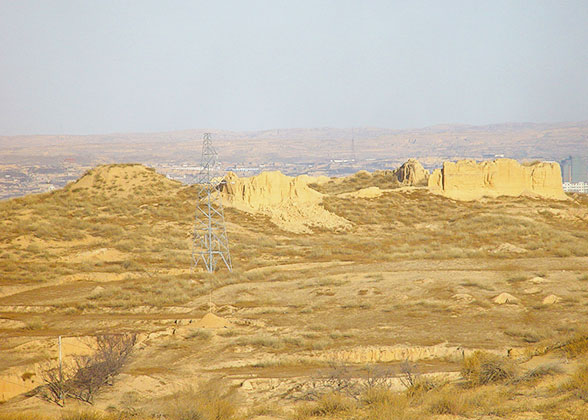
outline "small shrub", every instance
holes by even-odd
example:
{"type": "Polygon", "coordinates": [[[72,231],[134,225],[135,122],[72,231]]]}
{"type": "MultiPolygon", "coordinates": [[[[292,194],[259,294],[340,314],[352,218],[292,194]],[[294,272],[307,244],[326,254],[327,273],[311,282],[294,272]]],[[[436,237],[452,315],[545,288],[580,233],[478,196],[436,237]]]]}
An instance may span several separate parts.
{"type": "Polygon", "coordinates": [[[565,389],[571,391],[576,396],[582,400],[588,403],[588,365],[584,365],[579,367],[573,375],[570,381],[566,384],[565,389]]]}
{"type": "Polygon", "coordinates": [[[459,394],[454,392],[444,392],[440,393],[436,393],[430,397],[429,396],[428,409],[432,414],[445,415],[459,415],[464,414],[463,400],[459,394]]]}
{"type": "Polygon", "coordinates": [[[170,420],[231,420],[235,418],[236,411],[236,407],[233,401],[233,393],[226,390],[222,384],[217,380],[212,380],[200,385],[197,389],[189,388],[174,394],[168,399],[163,418],[170,420]]]}
{"type": "Polygon", "coordinates": [[[584,335],[579,335],[574,337],[561,347],[565,353],[567,357],[571,358],[575,358],[582,355],[588,353],[588,336],[584,335]]]}
{"type": "Polygon", "coordinates": [[[95,354],[76,358],[74,366],[66,367],[63,377],[57,367],[46,370],[43,374],[43,380],[46,386],[41,391],[47,400],[63,405],[65,397],[77,399],[88,403],[92,403],[95,395],[101,388],[111,382],[112,378],[120,373],[130,356],[136,341],[136,335],[106,335],[97,337],[97,350],[95,354]]]}
{"type": "Polygon", "coordinates": [[[496,399],[485,391],[481,393],[476,389],[470,391],[447,385],[436,389],[426,395],[424,400],[423,405],[429,413],[437,415],[468,416],[479,410],[486,411],[483,406],[485,397],[490,397],[491,401],[496,399]]]}
{"type": "Polygon", "coordinates": [[[547,334],[543,332],[538,331],[529,329],[522,329],[512,328],[505,331],[504,332],[505,335],[513,337],[518,338],[527,343],[536,343],[540,341],[545,338],[547,334]]]}
{"type": "Polygon", "coordinates": [[[251,345],[260,347],[264,347],[274,349],[282,349],[284,346],[284,342],[281,338],[272,336],[267,334],[260,334],[250,337],[240,337],[236,340],[238,345],[251,345]]]}
{"type": "Polygon", "coordinates": [[[367,406],[382,405],[390,405],[407,404],[407,400],[405,396],[401,394],[393,392],[385,386],[379,386],[377,387],[369,387],[365,390],[361,396],[360,400],[362,404],[367,406]]]}
{"type": "Polygon", "coordinates": [[[322,396],[315,402],[298,409],[298,417],[306,418],[307,417],[321,417],[332,418],[332,416],[350,410],[354,407],[353,401],[339,393],[332,392],[334,393],[329,393],[322,396]]]}
{"type": "Polygon", "coordinates": [[[406,389],[406,395],[411,398],[417,398],[438,387],[438,384],[431,380],[420,376],[406,389]]]}
{"type": "Polygon", "coordinates": [[[45,323],[41,320],[37,318],[35,318],[30,321],[27,322],[25,327],[24,328],[28,330],[39,330],[45,328],[45,323]]]}
{"type": "Polygon", "coordinates": [[[284,414],[284,410],[279,404],[275,403],[267,403],[263,404],[257,403],[255,406],[248,409],[246,416],[247,419],[254,419],[263,416],[267,416],[265,418],[270,418],[277,415],[282,417],[284,414]]]}
{"type": "Polygon", "coordinates": [[[238,335],[238,332],[234,329],[224,329],[217,333],[218,336],[226,338],[233,337],[238,335]]]}
{"type": "Polygon", "coordinates": [[[409,412],[409,399],[403,394],[399,393],[395,393],[383,387],[369,389],[362,395],[361,402],[366,410],[366,420],[380,420],[384,419],[391,420],[418,420],[414,413],[409,412]]]}
{"type": "Polygon", "coordinates": [[[212,338],[213,334],[211,331],[205,329],[199,328],[188,334],[187,338],[191,339],[208,340],[212,338]]]}
{"type": "Polygon", "coordinates": [[[418,372],[418,368],[416,364],[411,364],[406,360],[401,366],[401,374],[400,380],[406,389],[406,395],[410,398],[417,398],[432,390],[438,386],[438,384],[428,378],[424,377],[418,372]]]}
{"type": "Polygon", "coordinates": [[[524,281],[528,278],[524,276],[514,276],[507,279],[507,283],[512,284],[519,283],[524,281]]]}
{"type": "Polygon", "coordinates": [[[506,358],[488,353],[478,351],[465,359],[461,373],[464,378],[472,385],[483,385],[501,382],[514,379],[516,371],[514,363],[510,360],[506,358]]]}
{"type": "Polygon", "coordinates": [[[546,363],[529,370],[522,375],[516,378],[513,382],[517,383],[522,382],[533,382],[543,377],[562,373],[563,371],[561,365],[554,363],[546,363]]]}
{"type": "Polygon", "coordinates": [[[506,385],[487,385],[466,390],[462,389],[458,390],[454,389],[456,393],[462,394],[463,398],[463,404],[462,409],[471,413],[499,416],[504,417],[512,411],[513,407],[509,407],[506,403],[512,396],[513,388],[506,385]]]}

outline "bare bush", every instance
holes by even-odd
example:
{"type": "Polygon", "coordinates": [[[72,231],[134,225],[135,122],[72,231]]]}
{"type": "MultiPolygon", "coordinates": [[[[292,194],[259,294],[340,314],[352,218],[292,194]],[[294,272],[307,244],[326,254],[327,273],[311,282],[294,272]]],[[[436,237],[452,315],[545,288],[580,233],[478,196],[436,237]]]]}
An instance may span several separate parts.
{"type": "Polygon", "coordinates": [[[469,381],[471,385],[483,385],[511,380],[515,378],[516,368],[512,361],[504,357],[483,352],[478,351],[466,358],[461,372],[464,378],[469,381]]]}
{"type": "Polygon", "coordinates": [[[93,355],[76,357],[74,363],[66,365],[61,372],[56,368],[46,369],[42,377],[45,383],[44,396],[49,400],[62,406],[66,397],[77,399],[92,404],[94,396],[103,386],[111,384],[113,377],[119,374],[128,360],[136,342],[136,335],[132,334],[128,335],[105,335],[97,337],[97,350],[93,355]]]}
{"type": "Polygon", "coordinates": [[[49,368],[43,371],[42,378],[45,384],[41,391],[43,397],[50,401],[62,406],[64,405],[65,385],[70,376],[69,371],[65,372],[60,372],[60,368],[55,367],[49,368]],[[64,383],[63,378],[67,378],[64,383]]]}
{"type": "Polygon", "coordinates": [[[309,400],[318,401],[324,396],[330,394],[339,394],[357,401],[367,392],[374,389],[388,389],[392,373],[389,369],[385,369],[378,366],[370,365],[366,366],[358,372],[353,372],[349,366],[342,364],[332,363],[328,371],[322,372],[304,387],[299,385],[294,389],[288,391],[288,397],[300,400],[309,400]]]}
{"type": "Polygon", "coordinates": [[[400,370],[401,370],[400,381],[406,389],[406,395],[411,398],[414,397],[419,396],[437,387],[437,384],[421,375],[416,364],[412,364],[407,361],[402,363],[400,370]]]}

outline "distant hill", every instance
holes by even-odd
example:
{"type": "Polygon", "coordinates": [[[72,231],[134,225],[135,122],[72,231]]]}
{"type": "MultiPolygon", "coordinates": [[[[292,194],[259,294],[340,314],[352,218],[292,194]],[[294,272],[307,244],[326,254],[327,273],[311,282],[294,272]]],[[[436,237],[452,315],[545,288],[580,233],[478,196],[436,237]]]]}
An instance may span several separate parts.
{"type": "Polygon", "coordinates": [[[180,183],[169,179],[161,175],[156,173],[154,169],[138,164],[115,164],[113,165],[101,165],[85,173],[81,178],[67,186],[65,190],[73,192],[82,191],[91,194],[105,194],[111,196],[126,197],[130,195],[136,194],[142,197],[165,194],[179,187],[180,183]]]}
{"type": "Polygon", "coordinates": [[[206,131],[212,132],[215,144],[221,151],[222,161],[229,163],[292,161],[317,161],[335,158],[349,158],[353,155],[351,143],[355,142],[355,152],[358,159],[383,158],[402,159],[410,157],[426,158],[479,157],[501,155],[517,159],[536,158],[559,160],[571,154],[588,154],[588,121],[555,124],[509,123],[479,126],[463,125],[439,125],[417,129],[403,130],[363,127],[350,129],[328,128],[302,128],[236,132],[232,131],[199,129],[153,133],[119,133],[95,135],[50,135],[6,136],[0,137],[0,164],[35,164],[70,158],[89,163],[134,161],[149,162],[166,160],[199,161],[202,134],[206,131]]]}

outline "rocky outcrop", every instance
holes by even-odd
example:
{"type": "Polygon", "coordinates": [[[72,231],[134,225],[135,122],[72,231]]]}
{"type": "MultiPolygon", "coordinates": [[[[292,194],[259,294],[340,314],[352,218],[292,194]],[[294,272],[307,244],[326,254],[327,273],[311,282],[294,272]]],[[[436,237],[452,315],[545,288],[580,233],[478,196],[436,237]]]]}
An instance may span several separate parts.
{"type": "Polygon", "coordinates": [[[426,186],[429,178],[429,171],[425,170],[418,160],[414,159],[410,159],[400,167],[392,172],[393,174],[400,183],[406,186],[426,186]]]}
{"type": "Polygon", "coordinates": [[[243,211],[266,214],[270,217],[273,223],[285,230],[297,233],[309,233],[312,227],[317,227],[338,230],[349,228],[350,224],[347,220],[324,209],[320,204],[323,198],[322,194],[307,185],[316,181],[313,177],[301,176],[295,178],[287,176],[278,171],[271,171],[247,178],[240,178],[232,172],[228,173],[221,184],[221,191],[226,205],[236,208],[243,211]]]}
{"type": "Polygon", "coordinates": [[[288,202],[309,203],[320,202],[322,198],[321,194],[307,186],[307,181],[308,177],[303,178],[299,177],[293,178],[285,175],[278,171],[271,171],[247,178],[240,178],[231,171],[226,175],[224,184],[221,191],[225,193],[227,198],[233,206],[238,207],[244,206],[250,209],[257,210],[278,206],[288,202]]]}
{"type": "Polygon", "coordinates": [[[458,200],[475,200],[483,197],[514,196],[526,195],[554,199],[568,199],[563,191],[560,167],[558,163],[552,162],[539,162],[523,166],[513,159],[498,159],[493,161],[476,162],[475,160],[464,160],[456,162],[444,162],[442,169],[436,169],[429,178],[428,184],[430,191],[458,200]]]}

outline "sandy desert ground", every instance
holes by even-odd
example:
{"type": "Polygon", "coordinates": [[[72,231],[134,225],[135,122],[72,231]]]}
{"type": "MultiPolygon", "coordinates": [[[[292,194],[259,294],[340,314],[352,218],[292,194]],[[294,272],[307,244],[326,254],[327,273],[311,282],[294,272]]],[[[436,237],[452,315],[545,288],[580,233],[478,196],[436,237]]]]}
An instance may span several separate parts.
{"type": "MultiPolygon", "coordinates": [[[[116,419],[120,418],[219,419],[588,419],[588,196],[574,195],[563,201],[524,197],[502,197],[460,202],[429,193],[426,187],[400,187],[382,177],[363,173],[340,181],[310,184],[321,199],[312,203],[345,223],[328,227],[319,223],[325,213],[299,232],[275,222],[281,216],[267,211],[246,211],[228,202],[225,211],[234,272],[190,273],[190,251],[196,187],[178,184],[140,165],[101,166],[62,190],[0,202],[0,400],[0,419],[116,419]],[[64,408],[42,398],[45,373],[57,364],[57,337],[63,336],[63,360],[69,370],[81,356],[96,352],[96,335],[133,334],[137,339],[127,364],[96,393],[91,404],[68,398],[64,408]]],[[[310,215],[302,211],[300,224],[310,215]]]]}

